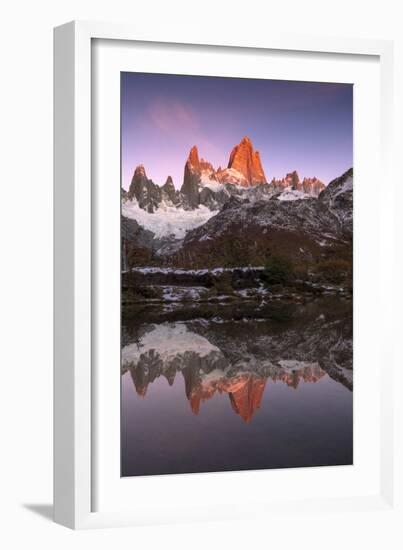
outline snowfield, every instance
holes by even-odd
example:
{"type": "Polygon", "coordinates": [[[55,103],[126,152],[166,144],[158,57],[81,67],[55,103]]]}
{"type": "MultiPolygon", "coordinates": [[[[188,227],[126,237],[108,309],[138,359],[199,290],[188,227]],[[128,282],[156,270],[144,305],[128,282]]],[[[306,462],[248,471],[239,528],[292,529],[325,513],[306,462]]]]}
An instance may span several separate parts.
{"type": "MultiPolygon", "coordinates": [[[[151,213],[140,207],[136,198],[130,200],[122,200],[122,215],[137,222],[141,226],[145,229],[151,231],[157,239],[169,237],[179,240],[185,239],[186,233],[203,225],[212,217],[218,214],[219,210],[212,210],[206,206],[201,204],[197,208],[190,210],[186,210],[179,206],[175,206],[168,201],[162,200],[158,208],[155,212],[151,213]]],[[[209,189],[215,194],[231,195],[226,186],[210,178],[208,173],[202,173],[203,178],[200,184],[200,189],[205,188],[209,189]]],[[[293,201],[307,199],[311,196],[303,192],[287,188],[276,196],[277,200],[282,201],[293,201]]],[[[273,194],[255,196],[256,188],[250,189],[246,189],[237,185],[240,191],[240,196],[252,202],[256,200],[271,200],[273,194]]],[[[237,172],[232,169],[226,169],[226,172],[237,172]]],[[[203,239],[207,241],[210,237],[204,235],[203,239]]]]}
{"type": "Polygon", "coordinates": [[[194,210],[186,210],[172,206],[162,206],[154,213],[150,213],[139,207],[137,200],[124,201],[122,204],[122,215],[130,219],[134,220],[145,229],[153,232],[156,238],[172,236],[176,239],[183,239],[188,231],[196,228],[205,223],[218,212],[212,211],[202,204],[194,210]]]}

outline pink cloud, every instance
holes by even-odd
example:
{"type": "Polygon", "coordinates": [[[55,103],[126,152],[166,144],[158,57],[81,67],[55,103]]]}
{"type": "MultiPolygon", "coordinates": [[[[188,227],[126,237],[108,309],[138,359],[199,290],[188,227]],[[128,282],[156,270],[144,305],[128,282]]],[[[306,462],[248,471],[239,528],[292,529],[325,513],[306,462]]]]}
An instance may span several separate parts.
{"type": "Polygon", "coordinates": [[[162,131],[176,132],[179,131],[197,131],[200,127],[197,115],[186,105],[176,100],[167,100],[159,99],[151,104],[148,110],[148,113],[152,123],[155,127],[162,131]]]}

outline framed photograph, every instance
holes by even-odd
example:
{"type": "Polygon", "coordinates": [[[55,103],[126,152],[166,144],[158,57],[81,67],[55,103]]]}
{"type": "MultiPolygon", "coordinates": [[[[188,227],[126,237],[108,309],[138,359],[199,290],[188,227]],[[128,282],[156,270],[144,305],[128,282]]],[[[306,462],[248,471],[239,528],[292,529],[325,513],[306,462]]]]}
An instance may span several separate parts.
{"type": "Polygon", "coordinates": [[[259,517],[285,509],[294,514],[309,506],[314,510],[394,510],[393,381],[394,361],[389,303],[395,282],[392,264],[396,245],[390,214],[394,196],[393,184],[379,192],[380,181],[392,181],[392,43],[382,41],[273,35],[259,39],[251,35],[227,43],[222,37],[153,36],[124,25],[74,22],[55,28],[55,521],[73,528],[259,517]]]}

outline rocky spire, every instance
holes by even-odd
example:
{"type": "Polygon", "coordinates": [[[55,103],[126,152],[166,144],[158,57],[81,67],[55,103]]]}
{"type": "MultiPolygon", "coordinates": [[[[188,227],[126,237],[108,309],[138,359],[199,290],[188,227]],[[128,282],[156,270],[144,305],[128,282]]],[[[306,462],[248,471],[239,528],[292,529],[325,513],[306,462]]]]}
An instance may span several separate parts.
{"type": "Polygon", "coordinates": [[[251,140],[246,135],[239,144],[234,147],[231,153],[228,165],[228,169],[232,169],[236,170],[244,176],[249,186],[258,185],[258,184],[267,183],[266,178],[260,157],[259,152],[254,150],[251,140]]]}
{"type": "Polygon", "coordinates": [[[170,192],[171,190],[175,190],[175,187],[171,176],[169,175],[165,183],[162,187],[162,191],[163,190],[167,192],[170,192]]]}
{"type": "Polygon", "coordinates": [[[184,170],[184,177],[183,184],[181,188],[181,192],[186,198],[190,207],[194,208],[198,206],[199,202],[199,194],[198,185],[200,181],[200,164],[197,147],[193,146],[190,151],[184,170]]]}
{"type": "Polygon", "coordinates": [[[317,197],[326,186],[325,185],[322,181],[315,177],[311,178],[307,178],[305,177],[302,182],[302,188],[304,192],[312,196],[316,196],[317,197]]]}
{"type": "Polygon", "coordinates": [[[198,168],[200,163],[198,154],[198,150],[197,146],[193,146],[190,151],[189,154],[187,162],[188,163],[195,168],[198,168]]]}
{"type": "Polygon", "coordinates": [[[171,204],[178,205],[180,202],[180,196],[179,191],[176,190],[171,176],[169,175],[165,183],[161,188],[161,190],[166,197],[173,203],[171,204]]]}
{"type": "Polygon", "coordinates": [[[318,197],[320,193],[326,186],[322,181],[315,177],[306,177],[301,181],[298,173],[295,169],[294,171],[287,174],[284,178],[280,179],[273,178],[270,183],[272,185],[277,189],[282,190],[289,188],[293,190],[301,191],[308,195],[314,197],[318,197]]]}
{"type": "Polygon", "coordinates": [[[136,199],[140,207],[151,213],[157,208],[161,201],[162,193],[161,188],[151,180],[147,178],[146,172],[144,166],[141,164],[136,167],[128,192],[127,197],[130,200],[136,199]]]}
{"type": "Polygon", "coordinates": [[[302,186],[298,172],[295,169],[294,171],[287,174],[285,178],[286,182],[287,182],[287,186],[289,186],[294,190],[300,190],[302,186]]]}
{"type": "Polygon", "coordinates": [[[128,193],[128,197],[131,201],[135,197],[143,186],[147,184],[148,180],[145,169],[143,164],[139,164],[135,169],[129,189],[128,193]]]}

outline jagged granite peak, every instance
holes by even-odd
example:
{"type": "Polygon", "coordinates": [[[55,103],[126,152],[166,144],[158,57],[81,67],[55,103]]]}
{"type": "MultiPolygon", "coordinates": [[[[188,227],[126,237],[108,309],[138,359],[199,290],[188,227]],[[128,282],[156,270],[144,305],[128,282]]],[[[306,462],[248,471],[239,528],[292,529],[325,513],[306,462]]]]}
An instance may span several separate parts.
{"type": "Polygon", "coordinates": [[[245,177],[248,186],[259,185],[257,184],[267,183],[259,152],[254,150],[251,140],[246,135],[237,146],[234,147],[231,153],[228,165],[228,169],[232,169],[237,171],[245,177]]]}
{"type": "Polygon", "coordinates": [[[194,145],[191,149],[188,156],[187,163],[196,168],[200,167],[199,166],[199,160],[198,149],[196,145],[194,145]]]}
{"type": "Polygon", "coordinates": [[[197,146],[193,146],[190,151],[185,167],[184,180],[182,192],[190,196],[190,203],[196,206],[196,184],[207,184],[214,182],[236,185],[243,187],[249,187],[261,184],[267,183],[259,152],[254,150],[251,140],[245,136],[240,143],[234,147],[230,155],[227,168],[214,170],[212,164],[204,159],[199,157],[197,146]]]}
{"type": "Polygon", "coordinates": [[[181,204],[182,198],[180,192],[176,190],[171,176],[168,176],[166,182],[161,188],[162,196],[163,197],[168,206],[171,202],[173,206],[177,206],[181,204]]]}
{"type": "Polygon", "coordinates": [[[148,181],[144,165],[140,163],[135,169],[131,182],[128,193],[128,198],[131,200],[136,194],[137,189],[143,184],[146,184],[148,181]]]}
{"type": "Polygon", "coordinates": [[[305,177],[301,182],[298,172],[295,170],[286,175],[284,178],[280,179],[273,178],[270,183],[275,189],[282,191],[288,188],[294,191],[300,191],[310,196],[314,197],[318,197],[321,192],[326,186],[322,181],[315,177],[305,177]]]}
{"type": "Polygon", "coordinates": [[[326,188],[325,184],[322,181],[315,177],[311,178],[304,177],[303,181],[302,182],[302,191],[307,194],[313,196],[318,197],[321,192],[326,188]]]}
{"type": "Polygon", "coordinates": [[[162,187],[162,189],[166,190],[171,189],[175,189],[173,181],[171,176],[169,175],[165,183],[162,187]]]}
{"type": "Polygon", "coordinates": [[[184,207],[192,209],[196,208],[201,204],[207,206],[212,209],[217,209],[221,204],[225,194],[225,189],[217,188],[213,190],[209,186],[218,184],[216,173],[211,163],[199,157],[197,146],[193,146],[190,151],[185,165],[184,174],[184,180],[180,191],[183,198],[184,207]]]}
{"type": "Polygon", "coordinates": [[[290,187],[294,190],[301,190],[301,183],[298,172],[295,170],[286,175],[285,180],[290,187]]]}
{"type": "Polygon", "coordinates": [[[140,207],[151,213],[157,208],[161,201],[162,195],[161,188],[151,180],[147,178],[146,172],[144,166],[141,164],[136,167],[127,195],[128,200],[136,199],[140,207]]]}
{"type": "Polygon", "coordinates": [[[187,162],[192,169],[200,172],[207,171],[213,173],[214,175],[215,171],[211,163],[207,161],[203,158],[199,157],[198,149],[195,144],[191,149],[188,157],[187,162]]]}
{"type": "Polygon", "coordinates": [[[286,178],[278,179],[274,177],[273,177],[271,181],[270,180],[270,185],[279,190],[284,190],[287,186],[288,185],[285,179],[286,178]]]}
{"type": "Polygon", "coordinates": [[[171,176],[168,176],[166,181],[164,185],[161,188],[162,191],[172,200],[172,199],[176,194],[177,193],[171,176]]]}
{"type": "Polygon", "coordinates": [[[126,195],[122,195],[122,201],[137,201],[139,207],[153,214],[158,208],[175,207],[188,211],[197,209],[202,205],[213,211],[219,211],[233,196],[237,196],[240,200],[255,201],[269,198],[277,193],[285,191],[287,195],[283,200],[294,200],[311,197],[317,197],[324,188],[324,184],[317,177],[305,178],[301,181],[297,171],[290,172],[280,180],[273,178],[271,182],[267,183],[266,178],[258,152],[254,150],[252,142],[248,137],[244,137],[232,150],[227,168],[215,170],[211,163],[199,156],[198,146],[191,146],[185,165],[183,183],[179,192],[175,187],[172,179],[169,175],[165,183],[160,187],[147,177],[145,167],[141,164],[136,167],[129,190],[126,195]]]}
{"type": "Polygon", "coordinates": [[[190,151],[188,158],[185,164],[183,183],[180,192],[186,199],[187,204],[191,208],[197,208],[200,202],[199,199],[199,186],[201,179],[200,161],[199,159],[197,146],[193,146],[190,151]]]}
{"type": "Polygon", "coordinates": [[[133,177],[142,177],[146,179],[147,179],[145,168],[143,164],[139,164],[135,169],[133,177]]]}

